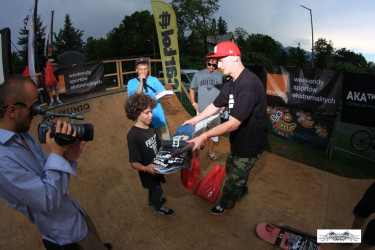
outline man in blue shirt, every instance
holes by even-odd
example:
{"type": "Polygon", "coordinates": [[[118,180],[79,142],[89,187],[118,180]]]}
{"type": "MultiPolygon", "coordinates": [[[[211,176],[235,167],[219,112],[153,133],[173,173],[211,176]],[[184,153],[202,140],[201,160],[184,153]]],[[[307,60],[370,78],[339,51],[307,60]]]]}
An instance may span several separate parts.
{"type": "MultiPolygon", "coordinates": [[[[0,87],[0,197],[9,203],[11,207],[22,213],[35,225],[42,236],[44,246],[48,249],[110,249],[110,243],[105,246],[101,243],[94,226],[89,217],[78,203],[66,193],[70,174],[76,175],[75,171],[77,166],[76,161],[82,153],[84,142],[80,141],[66,146],[61,146],[56,143],[54,138],[50,138],[50,130],[46,135],[46,143],[50,150],[50,154],[47,157],[28,131],[32,121],[31,106],[38,101],[38,94],[37,89],[29,77],[15,75],[9,77],[0,87]]],[[[58,120],[56,127],[56,134],[60,133],[75,136],[76,131],[72,134],[71,126],[65,122],[62,126],[58,120]]]]}
{"type": "MultiPolygon", "coordinates": [[[[160,91],[164,91],[165,89],[158,79],[155,77],[148,75],[149,71],[149,59],[141,57],[136,60],[135,64],[136,70],[138,77],[132,79],[128,81],[127,87],[128,97],[136,93],[138,94],[142,92],[156,99],[156,93],[160,91]]],[[[170,140],[170,135],[166,120],[165,115],[159,100],[157,100],[157,106],[152,110],[153,116],[151,124],[154,126],[158,135],[161,140],[170,140]]],[[[171,98],[168,95],[162,98],[171,98]]]]}

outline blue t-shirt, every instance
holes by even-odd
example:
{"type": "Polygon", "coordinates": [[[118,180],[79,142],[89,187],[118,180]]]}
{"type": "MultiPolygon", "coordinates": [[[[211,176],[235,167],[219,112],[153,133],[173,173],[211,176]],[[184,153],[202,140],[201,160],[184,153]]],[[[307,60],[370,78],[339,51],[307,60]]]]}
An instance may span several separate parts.
{"type": "MultiPolygon", "coordinates": [[[[148,95],[149,95],[155,99],[156,99],[156,92],[165,90],[165,89],[157,78],[152,76],[149,76],[146,80],[146,82],[149,87],[145,88],[143,88],[142,92],[148,95]]],[[[157,106],[152,110],[153,116],[152,122],[151,123],[156,129],[162,127],[166,126],[167,124],[165,117],[164,112],[161,105],[159,101],[157,101],[157,106]]],[[[139,78],[138,77],[130,80],[129,79],[127,87],[128,97],[129,97],[134,94],[135,94],[140,84],[139,78]]]]}

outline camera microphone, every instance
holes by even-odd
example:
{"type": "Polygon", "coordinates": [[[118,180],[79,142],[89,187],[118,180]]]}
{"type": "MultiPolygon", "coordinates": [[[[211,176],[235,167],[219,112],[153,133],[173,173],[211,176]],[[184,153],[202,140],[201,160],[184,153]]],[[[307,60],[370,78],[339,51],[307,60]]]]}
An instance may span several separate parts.
{"type": "Polygon", "coordinates": [[[84,120],[84,115],[79,115],[75,113],[69,114],[56,113],[48,111],[48,110],[43,108],[38,104],[40,103],[34,103],[31,107],[31,115],[33,116],[37,115],[41,115],[49,117],[53,116],[56,117],[69,117],[70,119],[83,120],[84,120]]]}
{"type": "Polygon", "coordinates": [[[62,113],[57,113],[51,112],[46,109],[41,107],[39,103],[34,103],[30,109],[30,114],[33,116],[39,115],[43,115],[43,121],[39,124],[38,129],[38,135],[40,143],[46,143],[46,135],[47,131],[51,130],[50,136],[55,138],[56,143],[60,145],[65,145],[73,143],[78,140],[91,141],[93,140],[94,132],[94,126],[91,124],[71,124],[72,132],[76,131],[76,137],[72,137],[72,136],[59,133],[55,133],[56,127],[56,123],[49,121],[54,118],[51,117],[67,117],[69,118],[68,124],[70,121],[70,119],[84,120],[84,115],[79,115],[75,113],[70,114],[62,113]]]}

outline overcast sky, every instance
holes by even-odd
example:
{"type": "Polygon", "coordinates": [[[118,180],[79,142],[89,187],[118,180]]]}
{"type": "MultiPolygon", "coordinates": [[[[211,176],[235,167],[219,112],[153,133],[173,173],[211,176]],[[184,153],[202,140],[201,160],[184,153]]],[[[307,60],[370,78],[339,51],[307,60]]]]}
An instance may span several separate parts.
{"type": "MultiPolygon", "coordinates": [[[[303,5],[312,10],[314,38],[314,42],[319,38],[324,38],[332,41],[335,49],[345,48],[361,54],[369,61],[375,61],[375,0],[369,0],[237,0],[219,0],[220,9],[215,17],[221,16],[228,24],[228,31],[233,31],[238,27],[244,28],[248,33],[259,33],[268,35],[285,46],[298,46],[298,42],[306,50],[311,51],[311,33],[310,12],[299,5],[303,5]]],[[[54,29],[56,33],[63,28],[65,15],[69,13],[74,27],[84,31],[84,42],[89,35],[95,38],[105,37],[110,30],[119,25],[121,21],[126,15],[130,15],[136,11],[149,10],[152,14],[151,0],[38,0],[38,14],[42,17],[43,27],[47,25],[52,9],[54,13],[54,29]]],[[[28,15],[35,0],[1,0],[0,17],[0,29],[10,27],[12,34],[12,41],[15,45],[18,40],[18,34],[23,25],[24,18],[28,15]]]]}

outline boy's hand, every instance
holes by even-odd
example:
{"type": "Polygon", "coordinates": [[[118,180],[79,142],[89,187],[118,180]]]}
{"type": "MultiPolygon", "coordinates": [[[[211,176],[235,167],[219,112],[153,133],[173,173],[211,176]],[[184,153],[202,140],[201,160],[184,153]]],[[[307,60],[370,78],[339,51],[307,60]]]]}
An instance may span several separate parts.
{"type": "Polygon", "coordinates": [[[154,170],[154,168],[159,168],[159,166],[154,164],[149,164],[149,165],[145,167],[145,171],[149,173],[154,175],[155,174],[156,174],[154,170]]]}

